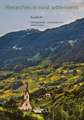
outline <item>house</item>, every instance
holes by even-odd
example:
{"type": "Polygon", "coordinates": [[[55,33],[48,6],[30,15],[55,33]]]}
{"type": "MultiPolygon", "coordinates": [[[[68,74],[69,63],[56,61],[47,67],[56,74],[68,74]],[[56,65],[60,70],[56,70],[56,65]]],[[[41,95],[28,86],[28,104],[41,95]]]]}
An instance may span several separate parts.
{"type": "Polygon", "coordinates": [[[50,93],[46,93],[45,96],[47,98],[51,98],[51,94],[50,93]]]}
{"type": "Polygon", "coordinates": [[[7,100],[3,99],[0,99],[0,105],[2,105],[6,104],[7,100]]]}
{"type": "Polygon", "coordinates": [[[24,93],[23,100],[20,102],[19,109],[25,111],[32,110],[32,107],[30,103],[29,96],[28,84],[26,84],[26,89],[24,93]]]}
{"type": "Polygon", "coordinates": [[[39,108],[35,108],[34,110],[33,108],[33,112],[37,114],[41,114],[42,113],[44,109],[39,108]]]}
{"type": "Polygon", "coordinates": [[[43,114],[47,115],[49,113],[48,108],[43,109],[39,107],[40,108],[37,108],[33,109],[33,112],[37,114],[43,114]]]}

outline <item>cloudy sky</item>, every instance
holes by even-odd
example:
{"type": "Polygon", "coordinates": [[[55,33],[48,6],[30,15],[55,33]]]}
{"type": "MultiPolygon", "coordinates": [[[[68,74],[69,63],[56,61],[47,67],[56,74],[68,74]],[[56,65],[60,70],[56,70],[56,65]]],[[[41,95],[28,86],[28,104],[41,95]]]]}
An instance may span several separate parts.
{"type": "Polygon", "coordinates": [[[37,29],[43,30],[49,28],[51,28],[59,26],[63,24],[65,24],[79,18],[83,18],[84,16],[84,0],[0,0],[0,35],[2,35],[9,32],[19,30],[33,28],[33,27],[37,29]],[[76,6],[78,8],[70,9],[59,9],[61,8],[52,10],[51,9],[47,10],[37,10],[31,9],[33,10],[25,9],[20,10],[22,9],[15,10],[17,9],[7,9],[7,6],[55,6],[53,7],[58,6],[74,6],[72,7],[76,6]],[[32,27],[31,25],[31,21],[39,21],[44,22],[42,21],[49,22],[54,22],[53,24],[49,23],[49,24],[47,23],[43,26],[38,26],[32,27]],[[36,16],[42,16],[42,18],[35,20],[36,19],[31,19],[31,16],[35,17],[36,16]]]}

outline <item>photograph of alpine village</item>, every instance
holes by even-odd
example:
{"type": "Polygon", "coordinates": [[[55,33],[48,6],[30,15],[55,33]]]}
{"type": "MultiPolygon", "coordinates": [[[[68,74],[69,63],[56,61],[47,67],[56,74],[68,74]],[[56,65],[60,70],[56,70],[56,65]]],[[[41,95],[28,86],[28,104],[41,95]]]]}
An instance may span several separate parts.
{"type": "Polygon", "coordinates": [[[0,120],[84,120],[84,18],[80,18],[68,24],[62,25],[62,26],[41,31],[37,29],[30,29],[13,32],[10,32],[0,37],[0,120]]]}

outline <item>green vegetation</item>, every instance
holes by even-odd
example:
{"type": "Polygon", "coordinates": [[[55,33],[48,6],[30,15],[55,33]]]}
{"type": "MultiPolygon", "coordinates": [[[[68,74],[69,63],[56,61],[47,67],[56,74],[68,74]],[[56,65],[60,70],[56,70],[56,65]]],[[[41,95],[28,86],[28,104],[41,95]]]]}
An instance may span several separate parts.
{"type": "Polygon", "coordinates": [[[47,65],[42,65],[45,63],[42,63],[40,67],[40,65],[33,67],[29,67],[24,69],[18,73],[14,73],[8,74],[11,72],[9,70],[6,78],[6,74],[3,73],[6,71],[1,72],[0,75],[5,79],[1,80],[0,81],[0,100],[4,101],[5,100],[9,102],[4,103],[2,102],[0,106],[0,120],[25,120],[48,120],[46,119],[53,120],[83,120],[84,118],[84,63],[76,64],[70,63],[72,64],[62,64],[64,65],[57,67],[59,66],[47,65]],[[37,114],[32,111],[31,112],[27,111],[25,112],[18,110],[18,103],[20,100],[20,98],[23,94],[25,87],[24,83],[27,82],[28,80],[29,86],[30,96],[30,100],[33,107],[34,108],[40,108],[44,110],[42,113],[43,114],[37,114]],[[4,76],[5,74],[5,78],[4,76]]]}

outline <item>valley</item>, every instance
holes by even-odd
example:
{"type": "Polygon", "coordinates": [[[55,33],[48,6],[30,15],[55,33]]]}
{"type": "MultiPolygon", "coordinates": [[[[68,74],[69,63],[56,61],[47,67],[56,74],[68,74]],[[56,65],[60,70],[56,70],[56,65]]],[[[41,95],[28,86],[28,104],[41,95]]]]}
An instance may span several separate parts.
{"type": "MultiPolygon", "coordinates": [[[[48,29],[44,31],[40,31],[36,29],[30,29],[19,31],[9,33],[1,37],[0,38],[0,120],[84,120],[84,18],[75,21],[69,24],[67,24],[57,28],[48,29]],[[28,83],[28,91],[27,95],[29,95],[29,101],[32,107],[32,110],[21,110],[19,109],[19,105],[22,99],[23,101],[21,102],[25,103],[23,98],[25,91],[25,83],[28,83]]],[[[28,99],[28,96],[26,96],[26,99],[28,99]]]]}
{"type": "MultiPolygon", "coordinates": [[[[40,108],[46,110],[47,110],[48,113],[45,112],[45,111],[42,113],[45,119],[48,119],[46,118],[47,116],[50,120],[52,119],[57,120],[64,119],[60,117],[64,117],[68,120],[71,116],[70,114],[78,120],[78,119],[74,112],[78,112],[79,116],[82,114],[81,111],[83,112],[84,99],[83,94],[84,96],[83,90],[84,92],[84,63],[79,63],[81,64],[63,64],[63,65],[59,67],[55,66],[39,66],[26,68],[19,72],[20,73],[15,73],[10,76],[7,78],[0,81],[0,100],[4,101],[8,101],[12,98],[17,102],[19,103],[20,100],[22,95],[23,95],[25,88],[25,82],[28,82],[29,86],[30,97],[30,101],[33,107],[33,109],[40,108]],[[72,106],[70,109],[69,107],[72,105],[72,106]],[[54,117],[53,119],[53,115],[54,113],[54,117]],[[71,111],[68,110],[72,109],[71,110],[71,111]],[[63,115],[63,116],[60,115],[64,114],[63,115]],[[73,113],[68,113],[71,112],[73,113]],[[58,113],[59,111],[59,115],[58,113]],[[57,117],[58,115],[58,119],[57,117]],[[64,113],[61,113],[62,112],[64,113]]],[[[32,115],[36,113],[30,112],[24,112],[28,117],[30,116],[32,120],[33,120],[32,115]]],[[[3,105],[4,103],[2,101],[1,106],[4,106],[3,105]]],[[[38,120],[41,120],[39,119],[35,118],[38,120]]],[[[11,109],[13,109],[12,106],[11,109]]],[[[35,115],[38,116],[38,114],[35,115]]],[[[75,118],[72,119],[75,120],[75,118]]],[[[2,107],[3,108],[4,111],[4,108],[2,107]]]]}

